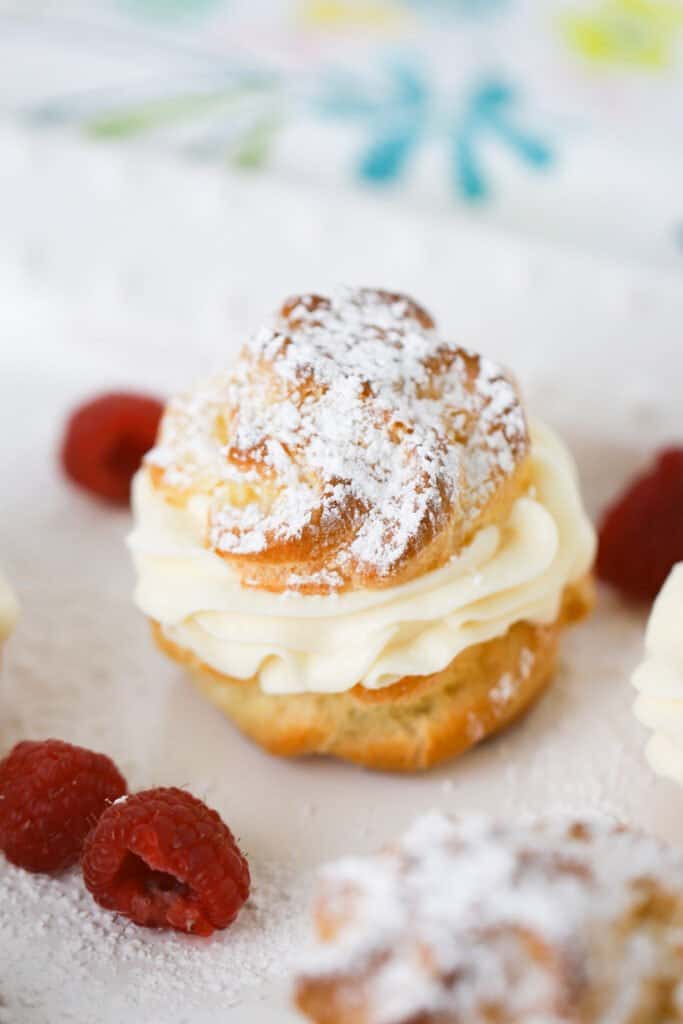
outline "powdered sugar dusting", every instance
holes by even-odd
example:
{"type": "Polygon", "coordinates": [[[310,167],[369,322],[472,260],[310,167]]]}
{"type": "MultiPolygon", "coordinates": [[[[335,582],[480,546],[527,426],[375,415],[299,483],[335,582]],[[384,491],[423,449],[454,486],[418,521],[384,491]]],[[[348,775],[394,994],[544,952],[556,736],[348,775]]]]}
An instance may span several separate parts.
{"type": "Polygon", "coordinates": [[[490,693],[490,698],[493,703],[498,706],[503,707],[509,703],[513,697],[516,691],[516,685],[514,677],[511,673],[504,673],[490,693]]]}
{"type": "Polygon", "coordinates": [[[380,580],[389,576],[414,550],[428,543],[454,519],[461,529],[454,531],[456,546],[503,478],[512,474],[528,448],[526,424],[514,387],[496,365],[441,340],[429,316],[408,298],[368,289],[339,292],[330,300],[308,295],[287,302],[271,327],[262,329],[243,350],[234,371],[170,404],[159,444],[148,457],[148,464],[160,471],[165,487],[204,489],[213,495],[208,527],[209,545],[225,556],[244,561],[254,556],[297,562],[282,588],[339,589],[355,576],[380,580]],[[301,563],[305,551],[326,549],[324,571],[301,563]]]}
{"type": "MultiPolygon", "coordinates": [[[[272,780],[271,766],[239,744],[179,677],[175,686],[156,665],[145,630],[140,631],[126,595],[108,595],[106,586],[73,588],[62,580],[55,590],[23,584],[21,620],[5,652],[0,679],[0,757],[19,739],[57,736],[109,754],[125,774],[132,792],[155,785],[183,786],[215,808],[232,829],[250,864],[252,893],[233,925],[207,939],[141,928],[98,907],[85,889],[78,871],[57,877],[36,876],[10,866],[0,853],[0,1024],[72,1023],[197,1024],[222,1018],[221,1011],[236,1005],[235,1019],[242,1024],[241,1007],[273,998],[284,1008],[290,957],[302,942],[311,868],[302,869],[300,850],[290,836],[280,839],[267,799],[256,798],[272,780]],[[249,777],[249,793],[244,802],[236,779],[249,777]],[[261,820],[271,823],[260,831],[261,820]]],[[[110,550],[115,572],[127,522],[103,522],[113,532],[110,549],[100,533],[93,549],[110,550]]]]}
{"type": "MultiPolygon", "coordinates": [[[[113,989],[117,992],[116,1006],[107,1020],[123,1020],[130,1011],[143,1006],[149,1015],[155,1005],[160,1010],[181,998],[187,1012],[192,1007],[228,1008],[238,1004],[267,979],[288,975],[288,956],[301,940],[300,907],[302,886],[283,865],[252,863],[253,892],[234,925],[208,940],[140,928],[98,907],[85,889],[78,872],[57,878],[31,875],[8,864],[0,856],[0,947],[3,956],[0,977],[0,1023],[34,1020],[21,1002],[23,990],[30,988],[36,998],[36,985],[41,984],[46,995],[70,989],[79,995],[79,1021],[89,1008],[89,1020],[103,1020],[100,998],[110,1002],[113,989]],[[52,954],[39,979],[25,956],[29,932],[35,944],[51,946],[52,954]],[[86,993],[91,1005],[85,1008],[86,993]]],[[[147,1020],[167,1019],[163,1012],[147,1020]]]]}
{"type": "Polygon", "coordinates": [[[533,668],[535,661],[535,654],[530,648],[523,648],[520,653],[516,674],[509,672],[504,673],[490,692],[490,699],[497,708],[502,709],[514,699],[518,691],[521,682],[527,679],[533,668]]]}
{"type": "Polygon", "coordinates": [[[397,846],[375,857],[343,859],[323,872],[319,909],[335,937],[314,947],[302,963],[301,979],[356,978],[368,1024],[400,1024],[426,1012],[472,1022],[498,1019],[503,1007],[505,1020],[542,1020],[548,1024],[574,1017],[582,998],[600,998],[600,1020],[626,1024],[657,983],[673,1002],[682,996],[683,957],[680,922],[683,911],[683,855],[649,838],[604,822],[500,824],[478,817],[454,821],[434,812],[419,820],[397,846]]]}

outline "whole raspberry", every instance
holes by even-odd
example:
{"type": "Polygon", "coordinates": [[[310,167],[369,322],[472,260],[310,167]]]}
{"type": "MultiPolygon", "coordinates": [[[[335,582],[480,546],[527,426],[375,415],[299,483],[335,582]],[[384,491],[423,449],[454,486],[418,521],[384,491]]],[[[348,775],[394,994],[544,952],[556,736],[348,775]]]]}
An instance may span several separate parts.
{"type": "Polygon", "coordinates": [[[111,760],[104,755],[54,739],[42,741],[25,741],[18,743],[0,763],[0,848],[12,863],[33,872],[55,872],[65,869],[79,860],[85,838],[107,806],[126,792],[126,782],[111,760]]]}
{"type": "Polygon", "coordinates": [[[61,451],[61,459],[66,474],[78,485],[100,497],[115,504],[125,504],[129,502],[131,481],[145,454],[154,444],[164,406],[155,398],[129,393],[109,393],[94,399],[78,407],[71,415],[67,423],[61,451]]]}
{"type": "Polygon", "coordinates": [[[653,600],[663,585],[674,564],[683,560],[683,448],[672,448],[660,452],[653,467],[630,484],[625,491],[607,510],[602,520],[597,565],[598,575],[628,596],[640,600],[653,600]]]}
{"type": "Polygon", "coordinates": [[[185,791],[175,788],[158,788],[141,792],[115,804],[106,811],[86,842],[82,865],[86,887],[101,906],[119,913],[144,926],[175,929],[201,936],[210,936],[215,929],[224,929],[234,920],[249,894],[250,876],[248,865],[236,844],[232,834],[216,812],[185,791]]]}

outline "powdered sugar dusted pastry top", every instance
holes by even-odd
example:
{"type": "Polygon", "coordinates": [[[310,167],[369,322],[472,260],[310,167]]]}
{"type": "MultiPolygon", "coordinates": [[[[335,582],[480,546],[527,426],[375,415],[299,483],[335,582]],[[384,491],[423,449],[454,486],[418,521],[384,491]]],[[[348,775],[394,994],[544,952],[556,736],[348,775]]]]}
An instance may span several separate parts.
{"type": "Polygon", "coordinates": [[[655,772],[683,784],[683,562],[674,568],[655,602],[647,628],[645,658],[633,676],[633,682],[639,693],[634,710],[638,719],[654,732],[646,748],[648,760],[655,772]]]}
{"type": "Polygon", "coordinates": [[[333,1024],[446,1024],[600,1022],[607,1024],[683,1021],[683,856],[652,839],[607,823],[500,824],[479,818],[454,821],[434,813],[420,820],[397,845],[374,857],[342,860],[323,871],[316,911],[317,942],[303,960],[297,982],[298,1004],[313,1020],[333,1024]]]}
{"type": "Polygon", "coordinates": [[[0,572],[0,644],[4,641],[11,631],[15,623],[18,611],[16,601],[7,581],[0,572]]]}
{"type": "Polygon", "coordinates": [[[410,299],[378,290],[343,291],[331,299],[308,295],[287,301],[273,322],[244,347],[233,371],[212,379],[188,395],[169,403],[159,441],[146,460],[153,484],[169,502],[182,505],[197,494],[210,497],[205,545],[238,569],[243,585],[266,590],[320,593],[403,582],[446,563],[484,524],[504,516],[524,476],[530,444],[524,414],[513,384],[497,366],[440,338],[429,315],[410,299]]]}

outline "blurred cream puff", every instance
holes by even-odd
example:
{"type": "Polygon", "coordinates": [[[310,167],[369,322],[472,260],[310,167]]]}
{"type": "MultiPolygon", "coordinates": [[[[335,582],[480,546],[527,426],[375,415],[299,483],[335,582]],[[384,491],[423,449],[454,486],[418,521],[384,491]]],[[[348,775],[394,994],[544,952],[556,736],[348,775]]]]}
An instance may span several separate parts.
{"type": "Polygon", "coordinates": [[[435,812],[419,820],[402,839],[372,857],[346,857],[322,870],[315,907],[315,940],[300,960],[295,993],[299,1008],[316,1024],[559,1024],[674,1024],[683,1021],[683,943],[683,857],[680,851],[622,826],[599,820],[496,821],[481,817],[452,820],[435,812]]]}

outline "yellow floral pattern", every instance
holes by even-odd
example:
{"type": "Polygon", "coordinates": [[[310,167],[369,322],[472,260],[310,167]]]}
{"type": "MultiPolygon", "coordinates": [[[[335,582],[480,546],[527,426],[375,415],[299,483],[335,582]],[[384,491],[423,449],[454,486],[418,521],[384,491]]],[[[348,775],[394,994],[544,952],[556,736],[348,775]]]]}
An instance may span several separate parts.
{"type": "Polygon", "coordinates": [[[593,11],[566,15],[563,21],[564,34],[571,47],[579,54],[591,62],[655,70],[669,66],[673,59],[675,46],[683,29],[683,4],[674,0],[601,0],[593,11]]]}
{"type": "Polygon", "coordinates": [[[395,5],[375,0],[303,0],[300,9],[300,16],[305,24],[330,28],[346,28],[380,29],[391,28],[403,19],[403,12],[397,9],[395,5]]]}

